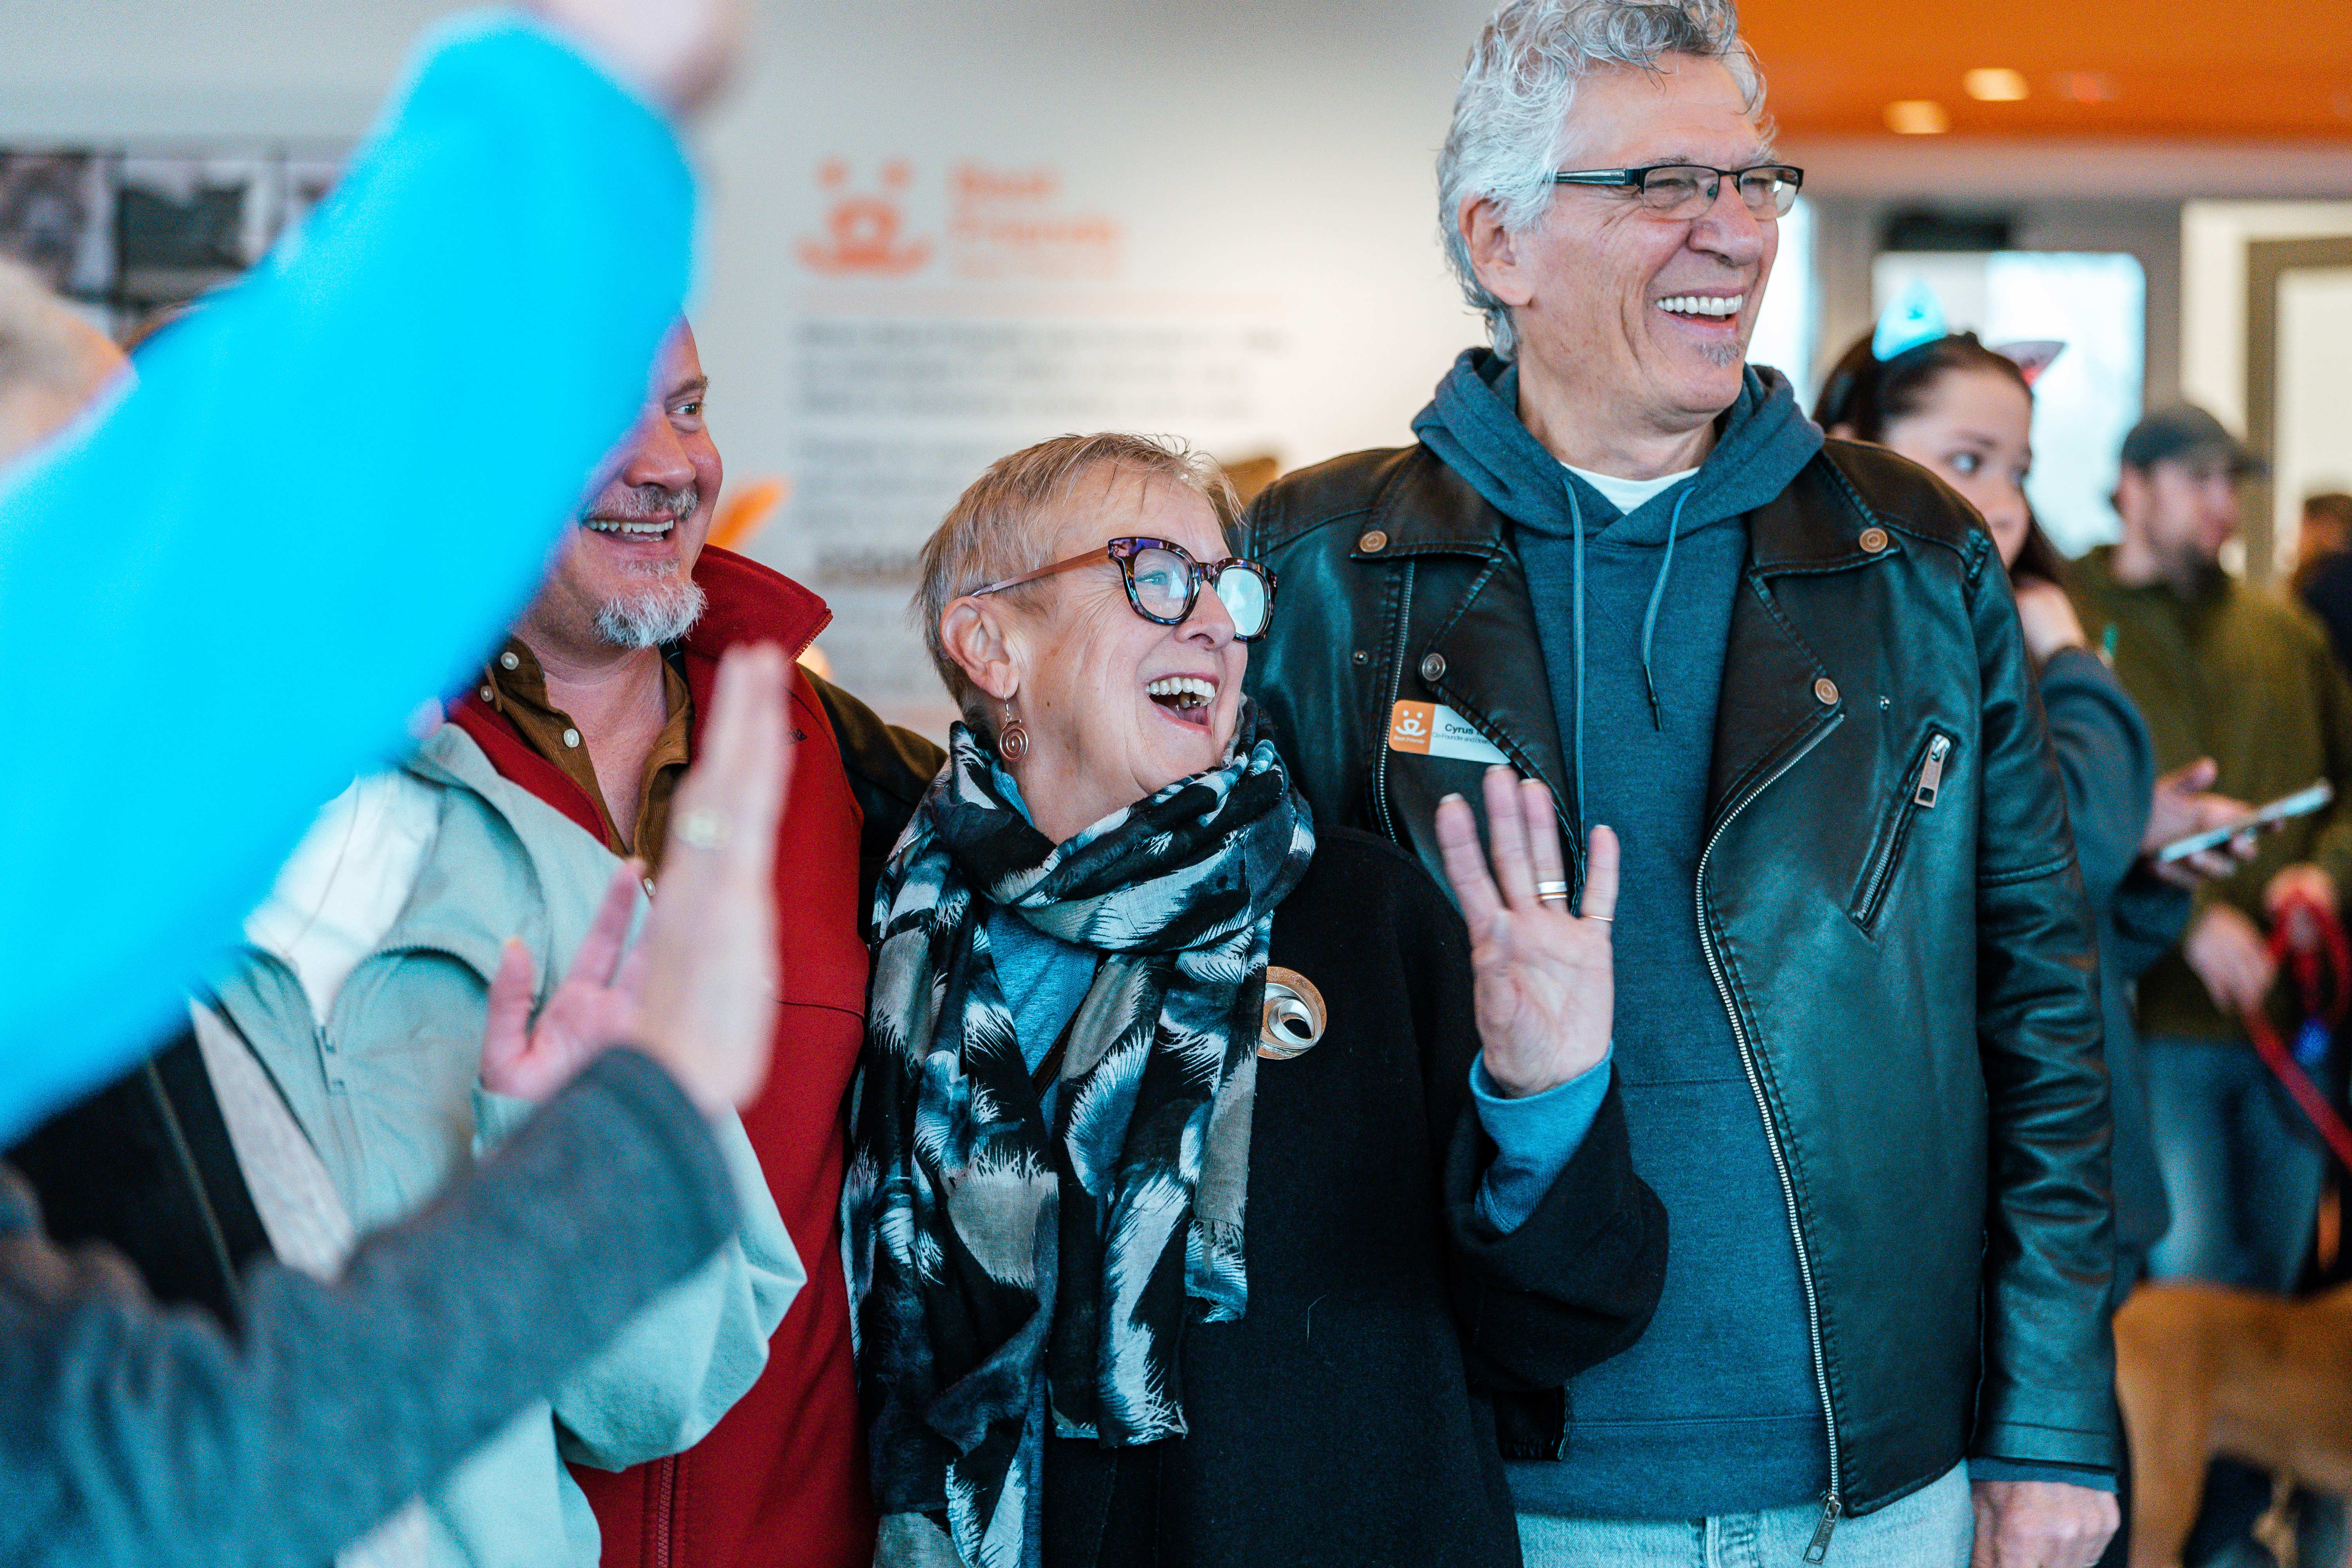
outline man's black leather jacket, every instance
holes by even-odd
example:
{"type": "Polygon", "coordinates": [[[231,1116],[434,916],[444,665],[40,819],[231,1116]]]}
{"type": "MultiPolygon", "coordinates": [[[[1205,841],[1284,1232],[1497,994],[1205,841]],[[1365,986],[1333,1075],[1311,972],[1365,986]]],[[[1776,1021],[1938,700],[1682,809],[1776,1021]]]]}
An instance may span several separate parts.
{"type": "MultiPolygon", "coordinates": [[[[2110,1266],[2109,1123],[2092,924],[2006,574],[1973,511],[1927,472],[1875,447],[1831,441],[1779,498],[1750,514],[1748,564],[1731,620],[1712,759],[1707,836],[1694,891],[1705,946],[1774,1151],[1806,1286],[1832,1468],[1827,1518],[1883,1507],[1972,1456],[2109,1468],[2116,1464],[2111,1351],[2103,1313],[2110,1266]]],[[[1424,447],[1355,454],[1285,478],[1251,508],[1249,548],[1278,574],[1274,629],[1254,651],[1249,680],[1318,818],[1371,828],[1415,852],[1444,884],[1432,811],[1447,792],[1478,802],[1482,763],[1391,747],[1398,702],[1443,703],[1564,801],[1570,783],[1513,526],[1424,447]]]]}

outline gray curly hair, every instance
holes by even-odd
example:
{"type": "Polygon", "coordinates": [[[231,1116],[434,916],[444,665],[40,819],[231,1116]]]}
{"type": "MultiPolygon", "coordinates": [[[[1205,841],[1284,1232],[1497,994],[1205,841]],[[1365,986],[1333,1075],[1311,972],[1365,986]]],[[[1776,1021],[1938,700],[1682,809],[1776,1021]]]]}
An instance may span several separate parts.
{"type": "Polygon", "coordinates": [[[1663,56],[1684,55],[1717,60],[1732,74],[1750,115],[1761,117],[1765,81],[1752,51],[1740,37],[1733,0],[1505,0],[1487,23],[1466,60],[1449,132],[1437,164],[1440,229],[1447,258],[1468,303],[1485,314],[1496,352],[1507,358],[1516,353],[1517,337],[1508,308],[1479,282],[1458,222],[1465,203],[1481,197],[1494,202],[1506,230],[1521,234],[1538,222],[1555,188],[1549,178],[1567,152],[1566,121],[1582,79],[1601,67],[1654,68],[1663,56]]]}
{"type": "MultiPolygon", "coordinates": [[[[1052,511],[1083,479],[1113,470],[1171,482],[1202,497],[1216,515],[1230,549],[1234,547],[1242,508],[1229,479],[1213,458],[1173,437],[1108,433],[1055,437],[998,459],[961,495],[920,552],[920,584],[909,609],[920,626],[936,669],[973,731],[992,740],[997,729],[985,694],[973,685],[946,647],[940,624],[948,605],[978,587],[1045,566],[1054,542],[1052,511]]],[[[1039,591],[1026,586],[1013,593],[1025,595],[1039,591]]]]}

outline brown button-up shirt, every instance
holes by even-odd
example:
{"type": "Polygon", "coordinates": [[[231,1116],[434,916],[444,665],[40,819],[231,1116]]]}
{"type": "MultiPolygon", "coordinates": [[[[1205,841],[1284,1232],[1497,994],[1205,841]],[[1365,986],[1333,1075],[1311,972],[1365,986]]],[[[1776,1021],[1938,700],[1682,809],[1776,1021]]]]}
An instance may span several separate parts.
{"type": "Polygon", "coordinates": [[[530,649],[518,638],[509,637],[503,650],[485,667],[479,693],[485,702],[508,721],[530,748],[557,768],[595,805],[606,847],[617,855],[637,854],[657,871],[676,788],[690,763],[691,696],[687,682],[667,657],[662,660],[667,720],[646,760],[632,832],[623,835],[604,797],[583,735],[569,716],[551,703],[542,668],[530,649]]]}

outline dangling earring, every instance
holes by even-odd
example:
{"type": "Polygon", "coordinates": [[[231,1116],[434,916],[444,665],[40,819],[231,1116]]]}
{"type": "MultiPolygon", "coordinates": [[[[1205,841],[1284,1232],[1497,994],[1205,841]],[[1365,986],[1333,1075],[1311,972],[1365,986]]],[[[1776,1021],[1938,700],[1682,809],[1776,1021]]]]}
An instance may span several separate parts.
{"type": "Polygon", "coordinates": [[[1030,745],[1030,737],[1025,728],[1013,713],[1011,702],[1008,698],[1004,702],[1004,721],[1000,730],[998,747],[1002,759],[1009,763],[1020,762],[1027,754],[1030,745]]]}

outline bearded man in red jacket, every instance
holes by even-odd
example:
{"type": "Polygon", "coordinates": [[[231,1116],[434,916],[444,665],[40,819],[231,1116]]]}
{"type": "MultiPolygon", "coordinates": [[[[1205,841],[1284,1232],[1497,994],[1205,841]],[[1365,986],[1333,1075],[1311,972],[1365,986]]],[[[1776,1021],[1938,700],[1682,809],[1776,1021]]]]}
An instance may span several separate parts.
{"type": "MultiPolygon", "coordinates": [[[[857,1406],[837,1218],[845,1152],[843,1102],[862,1038],[868,963],[862,931],[875,874],[943,758],[940,750],[803,670],[793,690],[794,777],[777,845],[776,879],[782,1002],[768,1084],[741,1118],[810,1279],[771,1339],[769,1361],[758,1383],[702,1441],[682,1454],[616,1474],[574,1468],[601,1523],[604,1568],[866,1567],[875,1530],[857,1406]]],[[[824,603],[803,586],[739,555],[706,545],[723,469],[702,415],[707,384],[690,330],[681,321],[656,366],[643,415],[563,543],[543,587],[454,714],[503,774],[568,815],[617,854],[656,858],[667,837],[672,795],[692,759],[722,651],[737,642],[775,641],[797,657],[831,619],[824,603]]]]}

